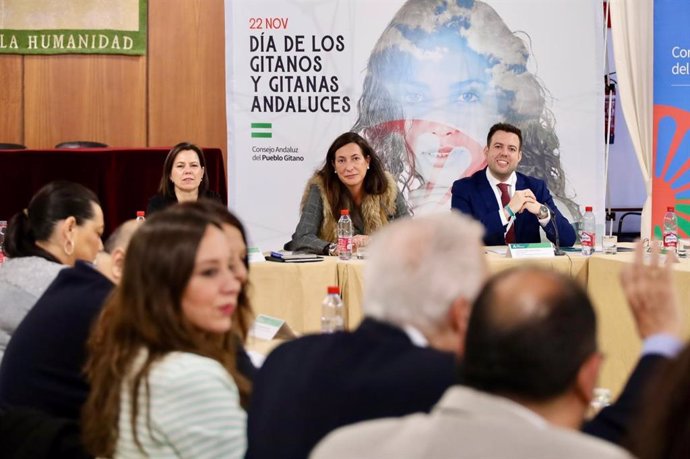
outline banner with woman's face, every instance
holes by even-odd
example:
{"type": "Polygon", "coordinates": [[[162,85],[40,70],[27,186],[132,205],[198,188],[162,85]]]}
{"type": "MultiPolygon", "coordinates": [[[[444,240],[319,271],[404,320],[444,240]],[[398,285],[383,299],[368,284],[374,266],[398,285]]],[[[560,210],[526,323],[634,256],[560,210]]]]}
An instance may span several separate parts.
{"type": "MultiPolygon", "coordinates": [[[[321,73],[336,74],[340,92],[348,97],[350,110],[344,113],[323,113],[312,116],[309,131],[295,129],[304,114],[294,115],[295,120],[286,123],[288,114],[275,114],[281,122],[293,126],[272,135],[309,145],[311,163],[305,160],[300,171],[294,170],[293,202],[284,204],[293,212],[288,221],[297,221],[297,207],[306,178],[318,165],[328,144],[343,130],[351,129],[366,137],[383,160],[386,168],[395,176],[411,210],[417,215],[450,209],[450,189],[454,181],[482,169],[486,164],[483,152],[489,127],[498,121],[509,122],[523,129],[523,158],[518,171],[544,179],[563,211],[576,221],[583,203],[603,204],[603,167],[598,168],[596,156],[603,148],[603,124],[600,80],[601,54],[596,48],[600,41],[594,34],[599,30],[600,5],[592,0],[465,0],[351,1],[345,6],[337,2],[301,0],[286,10],[292,19],[299,15],[305,37],[327,33],[342,37],[343,49],[336,53],[312,52],[322,67],[321,73]],[[581,156],[570,164],[591,164],[586,172],[566,168],[565,154],[581,156]],[[369,22],[382,24],[378,27],[366,27],[369,22]],[[304,19],[309,5],[312,17],[304,19]]],[[[236,118],[257,118],[257,112],[230,104],[236,118]]],[[[248,169],[268,171],[267,164],[252,163],[248,169]]],[[[244,139],[231,137],[229,145],[245,144],[244,139]]],[[[230,67],[233,79],[242,74],[241,68],[230,67]]],[[[237,188],[240,215],[242,211],[241,188],[237,188]]],[[[239,177],[239,170],[230,169],[230,177],[239,177]]],[[[275,2],[259,1],[265,7],[275,2]]],[[[261,93],[256,84],[253,93],[261,93]]]]}
{"type": "Polygon", "coordinates": [[[363,94],[360,100],[357,128],[368,133],[391,169],[401,170],[401,186],[408,194],[409,201],[416,214],[448,208],[452,183],[457,179],[470,175],[485,166],[482,150],[486,127],[506,118],[517,91],[517,79],[509,76],[524,73],[527,54],[521,42],[509,31],[500,18],[486,5],[475,2],[452,3],[448,2],[411,1],[402,6],[379,39],[369,60],[363,94]],[[398,154],[404,146],[405,154],[398,154]]]}

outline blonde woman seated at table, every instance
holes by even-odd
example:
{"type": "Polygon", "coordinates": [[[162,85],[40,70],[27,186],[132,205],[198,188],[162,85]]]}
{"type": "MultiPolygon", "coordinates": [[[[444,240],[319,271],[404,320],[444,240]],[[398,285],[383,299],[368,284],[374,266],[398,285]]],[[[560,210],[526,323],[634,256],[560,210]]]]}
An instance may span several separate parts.
{"type": "Polygon", "coordinates": [[[147,216],[166,208],[176,203],[194,201],[200,198],[207,198],[220,201],[220,196],[216,193],[209,189],[209,181],[206,169],[206,160],[202,148],[185,141],[174,146],[168,153],[164,162],[162,175],[157,194],[149,199],[147,209],[147,216]]]}
{"type": "Polygon", "coordinates": [[[90,354],[86,371],[92,389],[84,408],[82,420],[84,443],[88,452],[98,457],[133,458],[143,457],[190,458],[242,458],[246,448],[246,414],[242,406],[247,403],[245,379],[238,374],[233,346],[236,341],[232,325],[241,285],[236,272],[238,262],[219,220],[213,216],[176,206],[152,216],[139,229],[130,242],[120,285],[107,303],[92,332],[89,344],[90,354]]]}
{"type": "Polygon", "coordinates": [[[384,171],[382,163],[373,149],[364,138],[353,132],[347,132],[337,137],[328,150],[325,163],[310,179],[305,189],[301,204],[301,216],[291,241],[286,245],[285,249],[328,255],[337,255],[337,222],[343,209],[349,209],[355,234],[353,243],[357,247],[367,246],[369,235],[392,220],[410,214],[403,197],[399,192],[395,180],[389,173],[384,171]]]}
{"type": "Polygon", "coordinates": [[[54,181],[42,187],[32,198],[27,208],[17,213],[10,219],[4,241],[4,252],[8,258],[0,268],[0,361],[12,335],[21,321],[62,269],[75,264],[76,260],[94,261],[98,252],[104,248],[101,239],[104,228],[103,213],[96,195],[90,190],[80,184],[64,181],[54,181]]]}

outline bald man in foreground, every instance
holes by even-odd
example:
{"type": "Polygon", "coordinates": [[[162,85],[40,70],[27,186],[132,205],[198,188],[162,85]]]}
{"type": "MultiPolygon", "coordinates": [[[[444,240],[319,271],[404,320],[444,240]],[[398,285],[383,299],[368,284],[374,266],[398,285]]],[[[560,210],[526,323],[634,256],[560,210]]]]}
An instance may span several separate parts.
{"type": "Polygon", "coordinates": [[[467,331],[463,367],[464,386],[456,385],[447,390],[439,402],[429,414],[414,414],[402,418],[368,421],[337,430],[316,447],[311,457],[316,459],[361,458],[437,458],[460,456],[464,458],[533,458],[538,457],[620,459],[631,457],[627,452],[611,444],[578,432],[590,403],[602,360],[596,341],[596,316],[586,293],[572,279],[555,272],[534,268],[506,270],[490,280],[474,304],[467,331]]]}

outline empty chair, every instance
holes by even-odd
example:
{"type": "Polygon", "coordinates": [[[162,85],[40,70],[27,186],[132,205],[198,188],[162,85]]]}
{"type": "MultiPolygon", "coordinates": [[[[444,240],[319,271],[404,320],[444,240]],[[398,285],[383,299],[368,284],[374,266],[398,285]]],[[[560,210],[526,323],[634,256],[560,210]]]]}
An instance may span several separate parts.
{"type": "Polygon", "coordinates": [[[26,149],[26,146],[21,144],[9,143],[0,143],[0,150],[13,150],[26,149]]]}
{"type": "Polygon", "coordinates": [[[631,209],[617,209],[619,210],[626,211],[619,217],[618,224],[617,234],[620,242],[632,242],[639,238],[640,238],[640,232],[628,232],[623,232],[623,223],[625,218],[632,215],[637,216],[641,218],[642,213],[642,209],[636,208],[631,209]]]}
{"type": "Polygon", "coordinates": [[[99,148],[108,147],[108,145],[100,142],[90,141],[67,141],[59,143],[55,146],[56,149],[73,148],[99,148]]]}

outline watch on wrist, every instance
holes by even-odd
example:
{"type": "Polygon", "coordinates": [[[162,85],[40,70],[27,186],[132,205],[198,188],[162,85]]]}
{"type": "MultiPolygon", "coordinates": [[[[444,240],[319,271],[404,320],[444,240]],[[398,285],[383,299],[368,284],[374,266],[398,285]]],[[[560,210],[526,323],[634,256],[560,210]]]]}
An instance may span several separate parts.
{"type": "Polygon", "coordinates": [[[538,218],[540,220],[547,218],[550,214],[549,209],[547,206],[542,204],[539,211],[538,218]]]}
{"type": "Polygon", "coordinates": [[[331,256],[335,256],[337,251],[337,247],[338,247],[336,243],[330,243],[328,246],[328,255],[331,256]]]}

